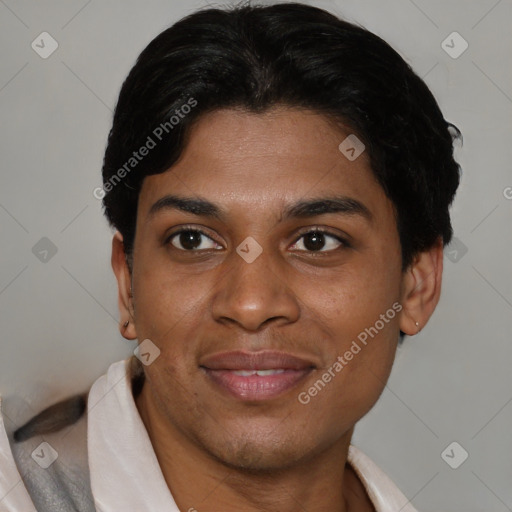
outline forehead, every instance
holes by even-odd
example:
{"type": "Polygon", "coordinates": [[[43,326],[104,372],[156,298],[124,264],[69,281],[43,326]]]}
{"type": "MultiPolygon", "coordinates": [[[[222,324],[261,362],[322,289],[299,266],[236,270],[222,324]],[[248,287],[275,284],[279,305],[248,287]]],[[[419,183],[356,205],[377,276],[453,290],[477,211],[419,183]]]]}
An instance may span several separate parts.
{"type": "Polygon", "coordinates": [[[139,214],[147,216],[152,206],[166,194],[179,194],[189,197],[201,197],[223,205],[228,209],[249,211],[255,214],[268,212],[269,208],[283,208],[285,204],[296,201],[301,198],[341,195],[366,201],[369,210],[389,209],[390,205],[374,176],[364,150],[356,159],[350,159],[340,150],[348,136],[353,137],[350,130],[336,124],[323,115],[311,111],[280,107],[261,114],[257,114],[235,109],[218,110],[202,116],[191,129],[188,140],[179,160],[167,172],[147,177],[144,181],[139,200],[139,214]]]}

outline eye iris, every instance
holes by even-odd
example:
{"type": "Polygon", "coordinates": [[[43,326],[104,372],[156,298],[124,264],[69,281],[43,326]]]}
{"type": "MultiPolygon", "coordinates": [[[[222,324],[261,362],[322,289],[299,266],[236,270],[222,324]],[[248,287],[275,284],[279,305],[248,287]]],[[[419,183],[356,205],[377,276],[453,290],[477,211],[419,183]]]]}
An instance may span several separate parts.
{"type": "Polygon", "coordinates": [[[183,231],[179,236],[179,241],[182,246],[186,249],[190,250],[194,249],[199,246],[201,242],[200,237],[201,239],[201,233],[193,231],[183,231]]]}
{"type": "Polygon", "coordinates": [[[321,249],[325,243],[325,234],[318,232],[312,232],[305,235],[304,240],[304,245],[307,250],[314,251],[321,249]]]}

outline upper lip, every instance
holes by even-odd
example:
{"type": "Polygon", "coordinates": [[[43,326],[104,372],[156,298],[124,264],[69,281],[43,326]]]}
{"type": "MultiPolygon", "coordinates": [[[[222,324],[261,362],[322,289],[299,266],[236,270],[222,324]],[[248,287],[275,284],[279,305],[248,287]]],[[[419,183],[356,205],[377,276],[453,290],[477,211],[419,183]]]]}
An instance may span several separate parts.
{"type": "Polygon", "coordinates": [[[200,366],[213,370],[256,370],[283,369],[302,370],[315,367],[315,364],[311,361],[302,357],[283,352],[266,350],[257,352],[235,351],[217,353],[206,357],[201,360],[200,366]]]}

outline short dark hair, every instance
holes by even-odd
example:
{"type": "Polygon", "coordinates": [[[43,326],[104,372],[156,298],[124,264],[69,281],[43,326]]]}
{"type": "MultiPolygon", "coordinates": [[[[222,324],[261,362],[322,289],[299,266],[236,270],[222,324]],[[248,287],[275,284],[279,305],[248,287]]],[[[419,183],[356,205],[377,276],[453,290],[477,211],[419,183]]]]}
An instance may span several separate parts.
{"type": "Polygon", "coordinates": [[[373,173],[394,206],[402,253],[402,269],[407,269],[415,255],[433,246],[440,237],[445,245],[452,239],[449,209],[459,183],[460,168],[453,156],[453,142],[461,134],[456,127],[445,120],[434,97],[424,82],[389,44],[364,28],[340,19],[322,9],[298,3],[283,3],[272,5],[248,5],[200,10],[182,19],[158,35],[141,53],[122,86],[115,111],[103,162],[104,210],[110,224],[123,234],[126,257],[131,258],[135,233],[138,198],[144,177],[168,170],[177,161],[186,144],[191,127],[203,114],[223,108],[242,108],[250,112],[262,113],[275,106],[287,106],[313,110],[346,127],[365,144],[373,173]],[[151,139],[151,148],[143,158],[135,159],[132,153],[145,145],[149,148],[151,139]]]}

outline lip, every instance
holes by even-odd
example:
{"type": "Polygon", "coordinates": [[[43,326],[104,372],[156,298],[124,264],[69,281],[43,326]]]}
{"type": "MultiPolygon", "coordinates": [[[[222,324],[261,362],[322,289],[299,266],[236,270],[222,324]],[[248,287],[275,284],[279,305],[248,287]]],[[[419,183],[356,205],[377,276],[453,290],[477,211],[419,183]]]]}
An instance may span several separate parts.
{"type": "Polygon", "coordinates": [[[315,368],[314,362],[305,358],[288,353],[270,350],[264,350],[256,352],[235,351],[216,353],[201,360],[199,365],[212,370],[255,370],[278,369],[303,370],[307,368],[315,368]]]}
{"type": "Polygon", "coordinates": [[[265,350],[257,352],[231,351],[214,354],[201,360],[200,367],[206,374],[212,384],[240,400],[261,401],[277,397],[298,386],[316,367],[315,363],[302,357],[282,352],[265,350]],[[284,370],[277,374],[261,376],[257,375],[238,376],[235,372],[242,371],[273,370],[284,370]]]}

